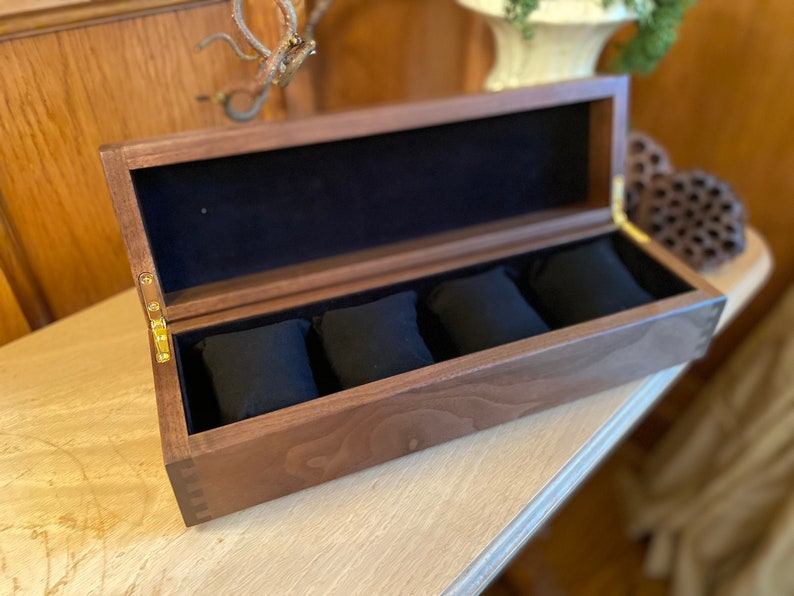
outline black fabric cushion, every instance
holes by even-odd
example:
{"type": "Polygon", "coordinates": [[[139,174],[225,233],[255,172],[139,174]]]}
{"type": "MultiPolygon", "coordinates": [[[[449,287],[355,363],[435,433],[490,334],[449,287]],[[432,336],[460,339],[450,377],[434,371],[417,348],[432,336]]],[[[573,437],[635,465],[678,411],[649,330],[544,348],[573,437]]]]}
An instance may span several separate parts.
{"type": "Polygon", "coordinates": [[[639,285],[615,251],[610,238],[602,238],[597,241],[562,250],[553,254],[541,262],[534,263],[529,274],[529,284],[537,299],[546,320],[556,326],[565,326],[587,321],[651,302],[653,298],[639,285]]]}
{"type": "Polygon", "coordinates": [[[227,424],[297,404],[319,396],[308,358],[305,340],[310,324],[303,320],[291,320],[249,330],[208,337],[198,344],[204,364],[211,380],[218,404],[222,424],[227,424]]]}
{"type": "Polygon", "coordinates": [[[502,266],[475,276],[444,282],[435,288],[428,299],[428,307],[437,314],[460,354],[467,354],[537,335],[549,331],[548,326],[522,296],[519,290],[506,273],[502,266]]]}
{"type": "Polygon", "coordinates": [[[433,364],[434,360],[418,330],[416,309],[417,295],[413,291],[396,294],[364,305],[329,311],[315,321],[315,325],[321,337],[326,355],[343,388],[350,388],[433,364]]]}

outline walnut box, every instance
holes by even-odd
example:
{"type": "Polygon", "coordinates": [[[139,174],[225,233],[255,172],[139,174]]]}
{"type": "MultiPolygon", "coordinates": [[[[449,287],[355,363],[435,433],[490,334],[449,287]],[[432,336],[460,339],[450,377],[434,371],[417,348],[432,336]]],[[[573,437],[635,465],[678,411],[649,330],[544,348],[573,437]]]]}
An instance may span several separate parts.
{"type": "MultiPolygon", "coordinates": [[[[102,159],[150,334],[153,369],[165,465],[186,525],[193,525],[695,359],[706,351],[725,299],[696,274],[627,222],[622,210],[622,176],[627,119],[627,78],[600,77],[518,90],[205,131],[102,147],[102,159]],[[251,360],[251,350],[220,350],[226,369],[209,373],[199,349],[207,338],[298,320],[305,334],[297,347],[318,397],[225,424],[220,417],[219,377],[256,385],[259,364],[241,378],[236,363],[251,360]],[[412,332],[432,361],[361,384],[342,382],[334,363],[335,344],[317,329],[327,312],[369,304],[406,291],[413,299],[412,332]],[[426,305],[439,287],[450,280],[468,279],[495,268],[548,324],[548,331],[475,350],[463,350],[451,339],[459,330],[426,305]],[[588,260],[595,249],[609,252],[606,274],[588,260]]],[[[258,356],[266,383],[279,376],[288,350],[258,356]]],[[[367,358],[392,358],[402,338],[352,358],[354,374],[367,358]]],[[[463,312],[464,331],[477,340],[488,318],[476,309],[463,312]]],[[[516,331],[511,313],[487,305],[508,332],[516,331]]],[[[369,336],[352,338],[366,342],[381,337],[377,319],[369,336]]],[[[449,302],[458,311],[467,301],[454,296],[449,302]]]]}

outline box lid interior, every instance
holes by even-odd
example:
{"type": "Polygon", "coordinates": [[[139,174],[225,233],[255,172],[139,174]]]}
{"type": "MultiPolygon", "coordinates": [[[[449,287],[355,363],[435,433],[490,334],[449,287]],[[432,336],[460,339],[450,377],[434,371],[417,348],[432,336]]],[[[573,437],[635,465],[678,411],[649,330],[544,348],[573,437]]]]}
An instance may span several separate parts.
{"type": "MultiPolygon", "coordinates": [[[[574,206],[608,206],[608,189],[593,190],[593,102],[604,100],[604,88],[596,92],[573,92],[565,102],[525,89],[526,100],[493,101],[496,108],[459,109],[455,106],[476,106],[476,98],[464,98],[443,111],[443,102],[434,102],[436,116],[415,125],[410,107],[374,110],[350,118],[342,114],[300,121],[300,133],[263,150],[232,152],[207,159],[180,160],[172,157],[145,167],[130,167],[130,176],[149,248],[165,298],[209,284],[455,230],[523,216],[530,213],[574,206]],[[333,121],[331,139],[323,140],[322,128],[333,121]]],[[[288,132],[293,123],[254,126],[263,137],[276,126],[288,132]]],[[[603,179],[609,179],[616,166],[610,154],[603,160],[603,179]]],[[[607,96],[618,93],[623,85],[607,86],[607,96]]]]}

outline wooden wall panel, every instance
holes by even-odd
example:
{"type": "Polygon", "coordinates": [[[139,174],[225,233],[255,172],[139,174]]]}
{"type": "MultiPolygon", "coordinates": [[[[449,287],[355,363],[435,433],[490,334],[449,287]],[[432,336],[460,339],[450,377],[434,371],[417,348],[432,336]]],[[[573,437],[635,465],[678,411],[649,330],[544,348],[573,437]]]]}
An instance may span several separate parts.
{"type": "MultiPolygon", "coordinates": [[[[776,271],[762,294],[716,342],[710,358],[695,370],[705,378],[712,373],[742,336],[756,323],[794,280],[794,208],[791,203],[794,196],[794,109],[792,103],[794,96],[794,3],[751,0],[700,0],[688,13],[676,44],[651,76],[632,78],[631,126],[649,133],[667,146],[678,169],[703,168],[731,182],[748,205],[751,224],[759,229],[770,244],[776,260],[776,271]]],[[[468,42],[463,83],[459,91],[473,91],[480,87],[493,59],[493,49],[482,19],[473,18],[466,33],[468,42]]]]}
{"type": "MultiPolygon", "coordinates": [[[[0,296],[0,310],[8,311],[7,317],[12,320],[21,314],[25,322],[25,328],[36,329],[45,326],[53,320],[52,312],[31,269],[26,253],[21,243],[13,221],[9,218],[7,204],[4,198],[0,193],[0,272],[5,288],[0,296]]],[[[0,343],[2,343],[4,335],[0,333],[0,343]]]]}
{"type": "Polygon", "coordinates": [[[450,0],[381,0],[374,2],[367,0],[338,0],[328,12],[317,32],[318,48],[316,82],[319,108],[327,110],[341,109],[381,103],[422,99],[459,94],[464,87],[465,67],[472,15],[450,0]]]}
{"type": "Polygon", "coordinates": [[[0,39],[41,33],[88,23],[101,21],[116,17],[164,10],[179,5],[183,6],[222,1],[220,0],[3,0],[0,4],[0,39]]]}
{"type": "Polygon", "coordinates": [[[748,204],[751,224],[758,228],[770,244],[776,261],[776,269],[768,286],[738,321],[731,326],[714,346],[712,358],[699,369],[707,376],[755,322],[759,320],[794,279],[794,106],[794,3],[751,0],[701,0],[689,11],[678,42],[659,68],[649,77],[635,79],[633,86],[632,115],[634,126],[659,138],[669,150],[678,169],[700,167],[730,181],[748,204]]]}
{"type": "MultiPolygon", "coordinates": [[[[658,138],[669,149],[678,168],[703,168],[733,183],[748,205],[751,223],[768,239],[778,264],[772,279],[759,298],[715,344],[714,357],[701,368],[708,375],[743,334],[760,318],[794,278],[794,208],[790,207],[794,190],[794,110],[791,103],[794,96],[794,3],[751,0],[701,0],[688,14],[676,45],[650,77],[635,77],[632,86],[632,125],[658,138]]],[[[467,13],[451,0],[385,0],[375,3],[359,0],[340,2],[332,9],[321,32],[319,86],[320,106],[330,109],[475,91],[480,87],[494,57],[490,36],[482,20],[467,13]]]]}
{"type": "Polygon", "coordinates": [[[0,270],[0,345],[11,341],[28,333],[32,330],[4,274],[0,270]]]}
{"type": "MultiPolygon", "coordinates": [[[[231,30],[229,5],[222,3],[2,42],[0,46],[0,137],[0,188],[30,264],[56,319],[118,292],[131,284],[130,272],[100,164],[98,147],[104,143],[229,124],[218,105],[196,102],[195,95],[215,92],[232,80],[248,78],[256,65],[241,63],[226,46],[212,46],[198,55],[191,48],[209,33],[231,30]]],[[[284,117],[283,98],[276,92],[262,117],[284,117]]]]}
{"type": "MultiPolygon", "coordinates": [[[[221,45],[195,55],[191,46],[210,32],[231,30],[228,2],[0,43],[0,186],[34,272],[57,318],[111,295],[131,282],[96,151],[100,143],[228,124],[217,106],[195,103],[194,95],[214,92],[233,79],[245,79],[253,65],[241,64],[221,45]]],[[[794,120],[789,98],[794,97],[794,83],[789,62],[794,54],[794,3],[701,0],[687,18],[678,43],[653,75],[633,81],[633,125],[656,136],[668,147],[679,167],[702,167],[733,182],[750,206],[751,220],[771,242],[779,267],[768,289],[721,343],[728,344],[763,312],[794,276],[794,236],[787,232],[794,222],[787,204],[794,189],[794,144],[787,139],[794,120]]],[[[318,29],[318,53],[307,64],[315,76],[312,83],[302,71],[292,88],[296,115],[313,111],[315,102],[324,111],[379,103],[412,100],[477,91],[492,58],[491,36],[481,20],[449,0],[337,0],[318,29]]],[[[285,117],[285,100],[277,93],[266,109],[266,117],[285,117]]],[[[275,22],[261,15],[250,18],[260,30],[275,22]]]]}

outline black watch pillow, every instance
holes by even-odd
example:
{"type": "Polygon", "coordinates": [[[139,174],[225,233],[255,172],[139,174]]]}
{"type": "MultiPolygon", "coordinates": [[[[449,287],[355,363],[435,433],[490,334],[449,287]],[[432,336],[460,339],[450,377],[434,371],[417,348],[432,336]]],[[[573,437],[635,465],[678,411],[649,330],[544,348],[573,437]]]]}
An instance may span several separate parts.
{"type": "Polygon", "coordinates": [[[434,360],[419,332],[416,312],[417,294],[411,291],[397,294],[363,305],[330,311],[314,322],[328,360],[343,389],[357,386],[433,364],[434,360]]]}
{"type": "Polygon", "coordinates": [[[305,338],[310,326],[307,320],[289,320],[280,323],[238,332],[210,336],[197,345],[214,389],[222,424],[228,424],[310,400],[319,396],[307,353],[305,338]]]}
{"type": "Polygon", "coordinates": [[[526,300],[502,266],[474,276],[445,282],[435,288],[428,299],[428,306],[438,317],[459,353],[463,355],[505,344],[549,331],[549,327],[526,300]]]}
{"type": "Polygon", "coordinates": [[[561,327],[591,320],[651,302],[653,298],[637,282],[616,252],[610,238],[601,239],[571,248],[562,248],[540,263],[534,263],[529,276],[530,287],[537,297],[539,307],[549,322],[561,327]]]}

